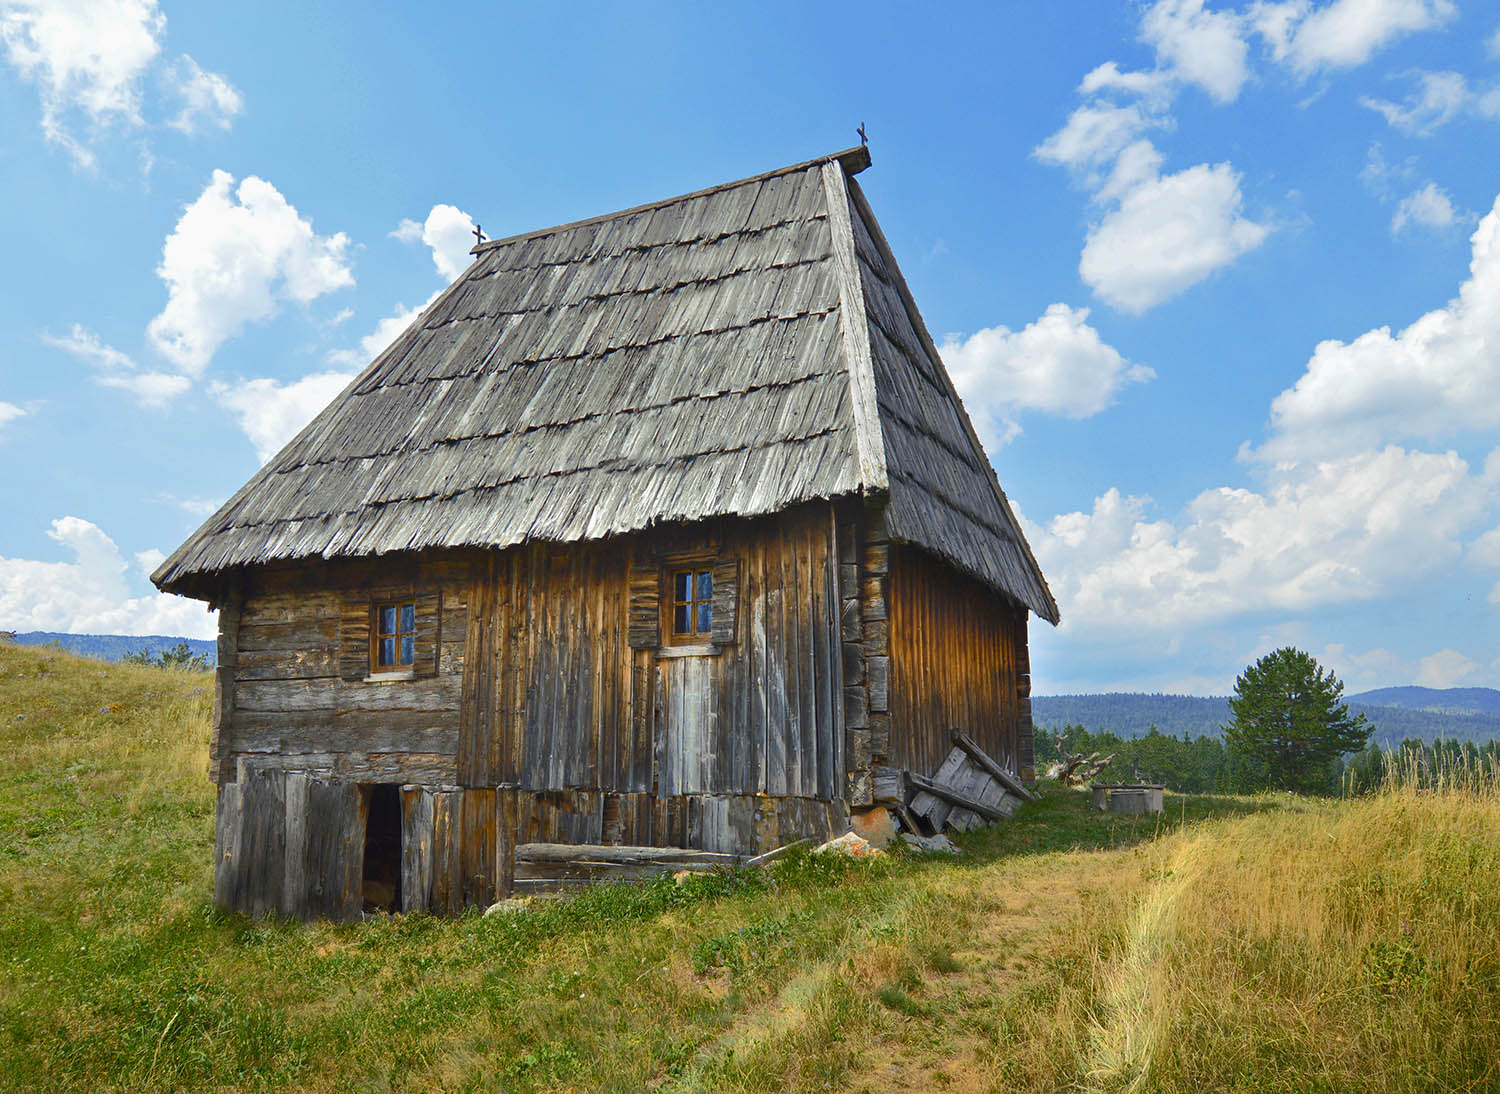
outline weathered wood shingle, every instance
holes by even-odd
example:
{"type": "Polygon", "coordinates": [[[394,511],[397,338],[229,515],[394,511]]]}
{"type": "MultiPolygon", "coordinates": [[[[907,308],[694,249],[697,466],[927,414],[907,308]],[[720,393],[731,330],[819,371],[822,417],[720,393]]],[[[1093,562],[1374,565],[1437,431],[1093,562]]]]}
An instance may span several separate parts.
{"type": "Polygon", "coordinates": [[[927,548],[1054,621],[1058,614],[857,186],[848,177],[868,164],[867,153],[856,150],[625,212],[480,245],[473,265],[340,395],[163,564],[152,578],[163,589],[212,598],[222,571],[279,560],[364,556],[437,548],[503,548],[531,541],[571,542],[624,534],[665,522],[770,514],[809,500],[889,491],[892,534],[927,548]]]}

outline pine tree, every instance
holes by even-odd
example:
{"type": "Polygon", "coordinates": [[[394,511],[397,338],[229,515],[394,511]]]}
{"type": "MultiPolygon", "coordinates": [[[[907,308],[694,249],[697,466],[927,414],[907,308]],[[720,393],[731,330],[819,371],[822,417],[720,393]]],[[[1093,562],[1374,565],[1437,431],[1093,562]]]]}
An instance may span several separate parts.
{"type": "Polygon", "coordinates": [[[1363,749],[1373,729],[1362,714],[1350,719],[1347,704],[1341,701],[1343,685],[1331,671],[1322,669],[1311,655],[1287,646],[1264,656],[1238,676],[1229,704],[1235,719],[1223,729],[1230,752],[1265,763],[1271,785],[1287,789],[1316,792],[1331,789],[1333,762],[1343,755],[1363,749]]]}

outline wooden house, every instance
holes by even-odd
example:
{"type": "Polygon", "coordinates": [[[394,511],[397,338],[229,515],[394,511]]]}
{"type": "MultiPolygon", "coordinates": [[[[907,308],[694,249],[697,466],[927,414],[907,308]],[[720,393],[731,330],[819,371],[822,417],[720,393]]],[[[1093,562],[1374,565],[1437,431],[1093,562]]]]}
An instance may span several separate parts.
{"type": "Polygon", "coordinates": [[[854,175],[870,163],[859,148],[636,208],[476,246],[472,265],[379,357],[155,572],[156,585],[217,606],[221,631],[210,774],[218,786],[216,899],[229,908],[348,919],[364,906],[449,911],[508,892],[517,844],[675,848],[682,859],[742,856],[847,830],[851,814],[903,793],[899,772],[933,773],[956,726],[1026,779],[1032,770],[1027,612],[1056,623],[1056,606],[854,175]]]}

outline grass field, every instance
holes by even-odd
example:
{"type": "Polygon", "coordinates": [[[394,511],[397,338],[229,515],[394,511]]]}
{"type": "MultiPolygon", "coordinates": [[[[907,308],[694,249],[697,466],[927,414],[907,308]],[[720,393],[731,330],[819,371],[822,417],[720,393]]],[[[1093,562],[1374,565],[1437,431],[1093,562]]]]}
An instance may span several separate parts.
{"type": "Polygon", "coordinates": [[[212,789],[204,777],[211,685],[203,675],[85,661],[54,651],[0,645],[0,1086],[12,1089],[293,1086],[307,1089],[694,1090],[1490,1090],[1500,1084],[1500,796],[1487,789],[1388,792],[1352,802],[1170,796],[1163,818],[1095,816],[1082,793],[1053,787],[1009,823],[970,836],[958,861],[892,854],[871,865],[794,856],[772,871],[606,888],[510,914],[447,920],[417,916],[344,926],[247,920],[211,909],[212,789]]]}

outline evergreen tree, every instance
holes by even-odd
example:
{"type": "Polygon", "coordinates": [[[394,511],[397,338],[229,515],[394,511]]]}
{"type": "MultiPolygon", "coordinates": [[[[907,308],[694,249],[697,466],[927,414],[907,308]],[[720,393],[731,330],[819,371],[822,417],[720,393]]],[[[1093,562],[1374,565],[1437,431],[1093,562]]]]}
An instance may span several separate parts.
{"type": "Polygon", "coordinates": [[[1350,719],[1347,704],[1341,701],[1343,685],[1330,670],[1324,670],[1311,655],[1288,646],[1266,655],[1239,675],[1230,704],[1234,720],[1223,728],[1229,752],[1264,763],[1271,786],[1318,793],[1333,789],[1337,761],[1345,754],[1363,749],[1372,731],[1362,714],[1350,719]]]}

